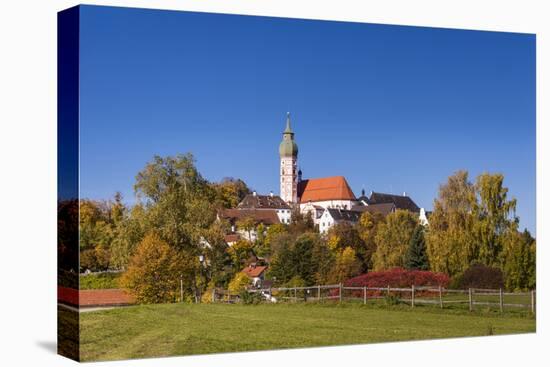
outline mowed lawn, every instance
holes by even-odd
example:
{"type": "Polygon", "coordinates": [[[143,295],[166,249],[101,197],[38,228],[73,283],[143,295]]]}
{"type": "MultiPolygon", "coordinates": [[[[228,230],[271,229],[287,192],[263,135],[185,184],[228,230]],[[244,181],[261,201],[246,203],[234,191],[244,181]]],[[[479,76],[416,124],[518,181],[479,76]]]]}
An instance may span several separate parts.
{"type": "Polygon", "coordinates": [[[240,305],[218,304],[166,304],[158,305],[135,306],[81,314],[81,361],[104,360],[244,351],[351,344],[471,336],[535,332],[535,318],[530,316],[482,314],[425,308],[378,307],[349,304],[338,305],[306,304],[284,304],[240,305]]]}

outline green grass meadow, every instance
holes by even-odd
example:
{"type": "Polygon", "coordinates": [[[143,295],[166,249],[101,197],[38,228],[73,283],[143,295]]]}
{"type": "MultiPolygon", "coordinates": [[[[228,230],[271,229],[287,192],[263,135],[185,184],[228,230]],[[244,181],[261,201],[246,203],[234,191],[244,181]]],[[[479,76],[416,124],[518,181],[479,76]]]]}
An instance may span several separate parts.
{"type": "Polygon", "coordinates": [[[370,343],[426,339],[525,333],[536,332],[535,317],[527,314],[497,314],[480,310],[472,313],[468,311],[422,307],[362,305],[349,303],[337,304],[313,304],[266,304],[254,305],[232,304],[171,304],[134,306],[80,314],[81,361],[109,360],[213,353],[370,343]]]}

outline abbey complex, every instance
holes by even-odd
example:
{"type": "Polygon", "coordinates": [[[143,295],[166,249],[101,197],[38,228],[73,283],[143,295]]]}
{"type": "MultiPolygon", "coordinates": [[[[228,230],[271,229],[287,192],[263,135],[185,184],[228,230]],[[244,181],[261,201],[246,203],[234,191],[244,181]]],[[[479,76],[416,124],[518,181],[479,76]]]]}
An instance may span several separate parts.
{"type": "Polygon", "coordinates": [[[238,230],[235,225],[239,220],[250,218],[267,226],[277,223],[289,224],[291,220],[291,212],[298,209],[301,214],[311,216],[314,223],[322,234],[327,232],[329,228],[338,223],[345,222],[356,223],[364,212],[375,212],[386,215],[398,209],[407,210],[418,214],[420,222],[425,225],[428,223],[427,214],[423,208],[418,207],[414,201],[404,193],[400,195],[372,192],[367,197],[362,189],[361,196],[356,197],[344,176],[336,176],[304,179],[301,171],[298,167],[298,147],[291,127],[290,114],[287,112],[286,127],[279,147],[280,163],[280,196],[272,194],[262,195],[255,192],[246,196],[236,208],[225,210],[219,214],[233,225],[233,233],[227,236],[227,241],[230,245],[241,236],[253,241],[257,235],[253,232],[238,230]]]}

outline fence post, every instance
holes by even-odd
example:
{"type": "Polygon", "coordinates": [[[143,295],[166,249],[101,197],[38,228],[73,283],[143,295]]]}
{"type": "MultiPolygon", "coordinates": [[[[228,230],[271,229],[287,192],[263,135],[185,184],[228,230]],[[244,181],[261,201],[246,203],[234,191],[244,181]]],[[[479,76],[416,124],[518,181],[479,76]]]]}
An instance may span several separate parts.
{"type": "Polygon", "coordinates": [[[180,275],[180,302],[183,302],[183,275],[180,275]]]}
{"type": "Polygon", "coordinates": [[[363,303],[366,304],[367,302],[367,288],[365,285],[363,288],[363,303]]]}
{"type": "Polygon", "coordinates": [[[318,290],[318,301],[320,301],[321,297],[321,286],[319,285],[317,286],[318,290]]]}
{"type": "Polygon", "coordinates": [[[500,311],[502,314],[503,310],[503,291],[501,287],[499,290],[499,299],[500,311]]]}
{"type": "Polygon", "coordinates": [[[442,291],[442,288],[440,284],[439,289],[439,294],[440,308],[443,308],[442,291]]]}
{"type": "Polygon", "coordinates": [[[297,302],[297,289],[295,286],[294,291],[294,300],[296,304],[297,302]]]}
{"type": "Polygon", "coordinates": [[[532,314],[535,314],[535,291],[533,290],[531,290],[531,310],[532,314]]]}
{"type": "Polygon", "coordinates": [[[390,294],[390,285],[387,285],[387,295],[389,298],[390,294]]]}
{"type": "Polygon", "coordinates": [[[339,283],[339,300],[340,304],[342,302],[342,298],[343,284],[341,283],[339,283]]]}
{"type": "Polygon", "coordinates": [[[471,288],[467,289],[469,290],[469,310],[472,311],[473,309],[473,303],[472,290],[471,288]]]}
{"type": "Polygon", "coordinates": [[[215,287],[214,289],[213,287],[212,296],[212,303],[215,303],[216,291],[215,287]]]}
{"type": "Polygon", "coordinates": [[[414,283],[411,287],[411,307],[414,307],[415,303],[415,290],[414,283]]]}

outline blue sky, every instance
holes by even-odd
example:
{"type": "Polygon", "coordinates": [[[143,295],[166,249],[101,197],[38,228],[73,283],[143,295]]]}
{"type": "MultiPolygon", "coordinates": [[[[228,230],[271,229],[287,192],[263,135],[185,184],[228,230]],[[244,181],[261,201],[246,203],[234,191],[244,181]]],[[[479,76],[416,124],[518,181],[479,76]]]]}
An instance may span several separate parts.
{"type": "Polygon", "coordinates": [[[440,184],[457,169],[468,169],[473,180],[481,172],[503,173],[511,196],[517,197],[520,225],[535,233],[535,35],[288,19],[85,6],[81,8],[80,196],[104,200],[120,190],[128,203],[133,203],[135,174],[154,156],[193,152],[200,172],[212,182],[227,177],[241,178],[260,193],[278,192],[278,150],[287,111],[291,111],[293,127],[300,151],[298,161],[305,178],[344,175],[357,196],[363,188],[380,192],[408,193],[419,206],[430,209],[440,184]]]}

